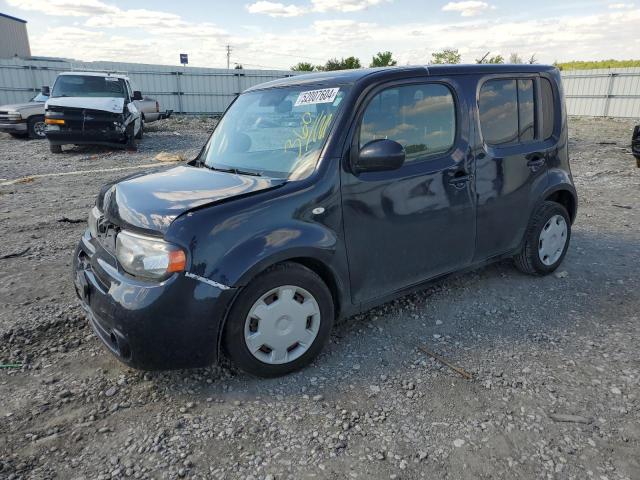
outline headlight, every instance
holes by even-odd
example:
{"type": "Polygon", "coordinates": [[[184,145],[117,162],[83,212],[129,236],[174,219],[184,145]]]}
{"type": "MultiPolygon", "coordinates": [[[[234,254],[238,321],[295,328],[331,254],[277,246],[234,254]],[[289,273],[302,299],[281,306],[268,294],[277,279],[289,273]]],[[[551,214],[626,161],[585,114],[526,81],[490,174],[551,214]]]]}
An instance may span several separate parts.
{"type": "Polygon", "coordinates": [[[97,239],[98,235],[98,222],[101,214],[98,208],[95,205],[91,210],[89,214],[88,221],[88,227],[92,237],[97,239]]]}
{"type": "Polygon", "coordinates": [[[186,264],[186,256],[182,249],[163,240],[132,233],[122,230],[116,237],[116,256],[125,271],[135,276],[153,279],[161,279],[173,272],[184,271],[186,264]]]}
{"type": "Polygon", "coordinates": [[[10,110],[6,112],[9,120],[21,120],[22,118],[20,112],[14,110],[10,110]]]}

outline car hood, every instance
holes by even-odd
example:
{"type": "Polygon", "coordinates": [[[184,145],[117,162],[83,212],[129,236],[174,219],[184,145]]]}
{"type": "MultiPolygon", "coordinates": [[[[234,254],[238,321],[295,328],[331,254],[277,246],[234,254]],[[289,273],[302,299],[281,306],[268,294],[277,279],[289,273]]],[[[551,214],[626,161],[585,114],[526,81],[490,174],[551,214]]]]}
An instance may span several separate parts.
{"type": "Polygon", "coordinates": [[[121,226],[130,225],[141,229],[165,233],[172,221],[180,215],[192,209],[237,197],[244,196],[282,185],[286,180],[241,175],[188,166],[179,166],[156,172],[129,177],[103,190],[98,198],[98,206],[105,214],[106,219],[121,226]]]}
{"type": "Polygon", "coordinates": [[[24,102],[26,103],[21,103],[5,105],[0,106],[0,111],[8,111],[13,110],[20,111],[18,110],[33,108],[39,106],[43,106],[44,104],[45,103],[37,102],[24,102]]]}
{"type": "Polygon", "coordinates": [[[122,113],[124,106],[124,99],[115,97],[55,97],[47,100],[45,109],[51,106],[78,108],[106,111],[112,113],[122,113]]]}

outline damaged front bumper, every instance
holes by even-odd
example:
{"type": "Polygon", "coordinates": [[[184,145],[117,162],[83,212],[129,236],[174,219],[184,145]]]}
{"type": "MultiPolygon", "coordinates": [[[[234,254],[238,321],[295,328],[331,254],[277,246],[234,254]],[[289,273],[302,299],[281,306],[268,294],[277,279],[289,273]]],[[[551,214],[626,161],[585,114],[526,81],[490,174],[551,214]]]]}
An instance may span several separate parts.
{"type": "Polygon", "coordinates": [[[76,144],[85,144],[115,146],[124,146],[127,139],[127,127],[124,114],[78,109],[65,108],[57,110],[50,110],[45,115],[46,135],[51,144],[55,145],[76,144]]]}
{"type": "Polygon", "coordinates": [[[220,329],[228,307],[235,294],[235,289],[222,289],[180,273],[158,283],[142,281],[131,277],[119,268],[114,256],[110,253],[87,231],[83,236],[74,254],[73,263],[75,288],[95,332],[109,350],[120,360],[130,366],[146,370],[189,368],[209,365],[217,361],[220,329]]]}

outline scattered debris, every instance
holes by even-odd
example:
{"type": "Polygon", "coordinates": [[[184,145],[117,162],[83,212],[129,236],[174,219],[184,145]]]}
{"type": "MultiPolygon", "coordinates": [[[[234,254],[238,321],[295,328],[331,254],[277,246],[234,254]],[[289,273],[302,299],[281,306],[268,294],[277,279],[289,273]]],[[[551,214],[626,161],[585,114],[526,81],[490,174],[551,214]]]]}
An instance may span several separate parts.
{"type": "Polygon", "coordinates": [[[592,420],[582,416],[569,414],[559,414],[553,413],[548,415],[553,421],[559,422],[589,424],[593,421],[592,420]]]}
{"type": "Polygon", "coordinates": [[[559,279],[564,278],[565,278],[568,276],[568,272],[566,271],[555,272],[554,276],[559,279]]]}
{"type": "Polygon", "coordinates": [[[184,161],[185,159],[183,155],[181,154],[172,153],[164,152],[164,151],[159,153],[155,156],[155,160],[157,160],[161,162],[177,162],[184,161]]]}
{"type": "Polygon", "coordinates": [[[612,204],[612,206],[625,209],[632,209],[632,206],[628,205],[612,204]]]}
{"type": "Polygon", "coordinates": [[[24,255],[30,251],[31,247],[27,247],[27,248],[23,250],[18,252],[14,252],[0,256],[0,259],[6,259],[20,257],[24,255]]]}
{"type": "Polygon", "coordinates": [[[472,374],[468,373],[463,369],[454,365],[446,359],[440,355],[430,350],[426,347],[422,345],[418,346],[421,351],[435,359],[461,375],[467,379],[473,379],[472,374]]]}
{"type": "Polygon", "coordinates": [[[21,364],[0,364],[0,369],[18,369],[23,367],[23,365],[21,364]]]}
{"type": "Polygon", "coordinates": [[[77,224],[86,222],[86,219],[72,219],[65,216],[57,220],[57,221],[61,223],[66,223],[77,224]]]}

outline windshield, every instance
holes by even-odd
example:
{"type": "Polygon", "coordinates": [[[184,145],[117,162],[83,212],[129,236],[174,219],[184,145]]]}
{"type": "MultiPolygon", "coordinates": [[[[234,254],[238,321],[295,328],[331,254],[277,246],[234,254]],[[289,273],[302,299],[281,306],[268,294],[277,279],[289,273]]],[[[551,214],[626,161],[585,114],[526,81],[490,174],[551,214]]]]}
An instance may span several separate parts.
{"type": "Polygon", "coordinates": [[[51,93],[51,98],[60,97],[107,97],[126,98],[126,88],[123,80],[118,78],[111,77],[73,75],[62,75],[57,78],[51,93]]]}
{"type": "Polygon", "coordinates": [[[37,94],[37,95],[30,99],[30,102],[45,102],[47,101],[49,97],[40,93],[37,94]]]}
{"type": "Polygon", "coordinates": [[[344,86],[316,89],[297,87],[271,89],[242,94],[227,111],[211,136],[204,154],[205,165],[211,168],[229,169],[261,174],[277,178],[300,179],[309,175],[315,168],[324,142],[332,127],[341,104],[349,88],[344,86]]]}

